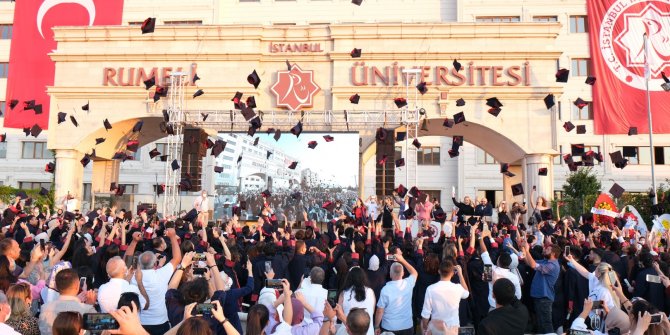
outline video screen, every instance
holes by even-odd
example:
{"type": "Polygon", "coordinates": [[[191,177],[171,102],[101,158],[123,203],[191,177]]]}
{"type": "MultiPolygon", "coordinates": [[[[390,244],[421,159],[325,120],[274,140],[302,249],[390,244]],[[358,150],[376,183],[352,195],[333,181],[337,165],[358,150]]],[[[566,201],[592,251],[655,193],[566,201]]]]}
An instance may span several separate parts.
{"type": "Polygon", "coordinates": [[[288,132],[281,134],[277,140],[274,132],[267,133],[263,132],[251,137],[244,133],[220,133],[218,137],[226,143],[225,149],[216,159],[217,166],[223,167],[223,172],[214,174],[216,191],[214,205],[214,214],[217,219],[221,218],[225,221],[231,217],[233,208],[243,201],[247,203],[247,210],[242,210],[240,220],[245,221],[257,220],[263,203],[262,192],[268,190],[271,194],[270,203],[279,221],[302,222],[306,213],[309,221],[323,222],[332,219],[333,214],[322,208],[325,202],[339,202],[341,211],[348,215],[358,195],[359,133],[303,133],[298,137],[288,132]]]}

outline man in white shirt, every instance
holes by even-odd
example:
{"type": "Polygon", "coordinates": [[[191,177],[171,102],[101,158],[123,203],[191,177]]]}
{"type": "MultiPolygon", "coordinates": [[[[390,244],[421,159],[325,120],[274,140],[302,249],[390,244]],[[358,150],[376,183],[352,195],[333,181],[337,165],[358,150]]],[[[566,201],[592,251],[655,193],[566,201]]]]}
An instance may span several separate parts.
{"type": "Polygon", "coordinates": [[[106,270],[110,280],[106,283],[100,286],[98,290],[98,303],[102,313],[108,313],[117,309],[119,300],[122,293],[131,292],[136,293],[139,297],[140,291],[137,286],[130,284],[125,278],[128,272],[125,262],[119,256],[115,256],[108,261],[106,265],[106,270]]]}
{"type": "Polygon", "coordinates": [[[196,198],[193,205],[198,213],[198,221],[205,225],[207,224],[208,220],[208,211],[209,209],[207,191],[202,189],[201,195],[196,198]]]}
{"type": "MultiPolygon", "coordinates": [[[[152,335],[157,335],[166,333],[170,328],[165,300],[169,282],[176,268],[181,271],[184,269],[176,267],[181,263],[182,257],[176,234],[174,228],[167,228],[165,234],[171,240],[172,257],[171,262],[158,269],[154,269],[157,263],[157,257],[152,251],[146,251],[139,256],[139,262],[142,274],[141,280],[143,284],[150,302],[149,308],[140,312],[140,321],[146,331],[152,335]]],[[[147,302],[143,296],[140,296],[140,305],[145,306],[147,302]]],[[[137,285],[137,275],[131,281],[132,285],[137,285]]]]}
{"type": "Polygon", "coordinates": [[[479,239],[482,260],[485,265],[492,265],[492,279],[489,283],[489,292],[488,299],[491,311],[496,308],[496,301],[493,296],[493,285],[495,281],[501,278],[509,279],[513,284],[515,288],[515,295],[518,300],[520,300],[522,295],[520,280],[518,276],[510,270],[510,266],[513,262],[513,258],[517,258],[516,254],[511,254],[507,252],[503,252],[498,256],[497,266],[493,264],[487,249],[484,238],[487,237],[491,238],[491,234],[490,230],[484,230],[482,233],[482,238],[479,239]]]}
{"type": "Polygon", "coordinates": [[[0,334],[13,335],[21,335],[20,333],[16,332],[13,328],[3,322],[10,316],[11,312],[11,307],[8,302],[7,298],[4,293],[0,292],[0,334]]]}
{"type": "Polygon", "coordinates": [[[374,322],[375,334],[379,335],[383,331],[389,331],[397,335],[414,335],[412,315],[412,293],[419,273],[404,259],[400,250],[396,250],[395,257],[397,261],[390,266],[390,276],[391,280],[382,288],[375,315],[374,322]],[[404,267],[408,269],[410,276],[404,279],[404,267]]]}
{"type": "Polygon", "coordinates": [[[460,327],[458,308],[461,300],[469,297],[469,293],[461,267],[457,265],[450,259],[442,260],[439,271],[441,280],[427,288],[423,307],[421,314],[423,330],[427,330],[428,324],[430,319],[443,321],[447,327],[460,327]],[[454,270],[458,274],[460,285],[452,283],[451,280],[454,274],[454,270]]]}
{"type": "MultiPolygon", "coordinates": [[[[325,271],[320,267],[312,267],[309,277],[304,279],[296,293],[301,292],[308,304],[317,308],[323,307],[327,297],[328,292],[322,285],[325,278],[325,271]]],[[[303,323],[312,323],[311,313],[305,309],[303,323]]]]}
{"type": "Polygon", "coordinates": [[[376,220],[379,214],[378,209],[377,199],[376,195],[373,195],[368,198],[368,201],[364,204],[367,208],[367,212],[373,221],[376,220]]]}

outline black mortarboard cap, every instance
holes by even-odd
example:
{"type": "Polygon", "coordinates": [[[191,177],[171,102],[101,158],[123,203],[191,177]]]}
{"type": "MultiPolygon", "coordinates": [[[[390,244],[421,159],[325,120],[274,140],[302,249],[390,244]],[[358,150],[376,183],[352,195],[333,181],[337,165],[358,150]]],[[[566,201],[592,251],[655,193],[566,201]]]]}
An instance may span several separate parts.
{"type": "Polygon", "coordinates": [[[160,157],[160,161],[165,162],[167,161],[168,157],[168,155],[161,155],[160,157]]]}
{"type": "Polygon", "coordinates": [[[90,156],[87,154],[85,154],[83,158],[80,161],[80,162],[85,168],[90,162],[90,156]]]}
{"type": "Polygon", "coordinates": [[[25,200],[25,206],[27,207],[32,205],[33,199],[31,198],[29,198],[25,200]]]}
{"type": "Polygon", "coordinates": [[[122,196],[124,194],[126,187],[126,185],[118,185],[115,192],[115,196],[122,196]]]}
{"type": "Polygon", "coordinates": [[[276,128],[275,133],[273,137],[276,140],[274,141],[278,141],[280,139],[281,135],[281,130],[276,128]]]}
{"type": "Polygon", "coordinates": [[[501,110],[501,108],[497,107],[491,107],[490,109],[489,107],[488,113],[496,117],[500,114],[501,110]]]}
{"type": "Polygon", "coordinates": [[[134,126],[132,130],[132,132],[140,132],[142,128],[143,124],[143,122],[144,121],[140,120],[134,126]]]}
{"type": "Polygon", "coordinates": [[[30,133],[31,128],[29,127],[25,128],[23,128],[23,131],[27,137],[28,135],[29,137],[30,133]]]}
{"type": "Polygon", "coordinates": [[[141,26],[141,28],[142,34],[153,33],[155,28],[156,20],[156,18],[148,17],[150,18],[145,19],[141,26]]]}
{"type": "Polygon", "coordinates": [[[395,105],[399,108],[401,108],[405,106],[407,106],[407,100],[405,98],[399,97],[397,98],[395,98],[394,101],[395,105]]]}
{"type": "Polygon", "coordinates": [[[152,149],[149,153],[151,159],[155,158],[156,157],[161,155],[161,153],[156,149],[158,148],[153,148],[155,149],[152,149]]]}
{"type": "Polygon", "coordinates": [[[76,217],[74,213],[67,211],[63,213],[63,219],[67,221],[73,221],[75,218],[76,217]]]}
{"type": "Polygon", "coordinates": [[[524,193],[523,185],[522,183],[518,183],[511,186],[512,195],[514,196],[523,195],[524,193]]]}
{"type": "Polygon", "coordinates": [[[395,167],[398,168],[405,166],[405,162],[404,158],[400,158],[400,159],[395,160],[395,167]]]}
{"type": "Polygon", "coordinates": [[[207,140],[202,144],[204,145],[206,149],[211,149],[213,147],[215,143],[211,139],[207,138],[207,140]]]}
{"type": "Polygon", "coordinates": [[[248,107],[244,104],[242,104],[241,113],[247,122],[248,121],[249,121],[256,117],[256,113],[252,110],[254,109],[248,107]]]}
{"type": "Polygon", "coordinates": [[[204,94],[204,91],[202,89],[199,89],[193,94],[193,98],[195,98],[204,94]]]}
{"type": "Polygon", "coordinates": [[[362,49],[360,49],[354,48],[351,52],[350,54],[352,58],[358,58],[360,57],[362,53],[362,49]]]}
{"type": "Polygon", "coordinates": [[[631,146],[624,146],[623,149],[623,157],[633,157],[637,156],[637,147],[631,146]]]}
{"type": "Polygon", "coordinates": [[[42,187],[41,188],[39,192],[39,195],[43,196],[47,196],[49,192],[46,188],[42,187]]]}
{"type": "Polygon", "coordinates": [[[293,170],[294,169],[297,167],[298,162],[295,161],[291,163],[288,167],[288,168],[293,170]]]}
{"type": "Polygon", "coordinates": [[[509,171],[509,164],[507,163],[501,163],[500,166],[500,173],[505,173],[509,171]]]}
{"type": "Polygon", "coordinates": [[[76,126],[74,127],[78,127],[78,123],[76,119],[73,115],[70,115],[70,119],[73,124],[74,125],[76,126]]]}
{"type": "Polygon", "coordinates": [[[261,138],[257,137],[254,139],[253,146],[257,146],[259,142],[259,139],[261,138]]]}
{"type": "Polygon", "coordinates": [[[457,61],[459,60],[454,59],[453,63],[452,63],[457,72],[462,68],[462,66],[460,62],[457,61]]]}
{"type": "Polygon", "coordinates": [[[46,164],[45,168],[45,172],[52,173],[54,173],[56,165],[55,166],[55,162],[50,162],[46,164]]]}
{"type": "Polygon", "coordinates": [[[30,110],[34,109],[35,105],[35,100],[27,100],[29,101],[24,101],[24,110],[30,110]]]}
{"type": "Polygon", "coordinates": [[[253,96],[249,96],[248,98],[247,96],[246,103],[247,107],[252,108],[256,108],[257,106],[255,101],[255,97],[253,96]]]}
{"type": "Polygon", "coordinates": [[[253,85],[256,88],[258,88],[259,84],[260,84],[261,80],[256,71],[254,69],[252,73],[248,75],[247,79],[248,83],[253,85]]]}
{"type": "Polygon", "coordinates": [[[454,150],[453,148],[449,150],[448,149],[448,153],[451,159],[452,158],[459,156],[459,151],[458,149],[454,150]]]}
{"type": "Polygon", "coordinates": [[[4,134],[0,134],[0,143],[2,143],[6,142],[7,136],[7,135],[5,132],[4,134]]]}
{"type": "Polygon", "coordinates": [[[465,117],[464,112],[460,112],[453,115],[455,125],[466,121],[465,117]]]}
{"type": "Polygon", "coordinates": [[[318,145],[318,142],[316,141],[311,141],[309,142],[308,143],[308,148],[313,149],[318,145]]]}
{"type": "Polygon", "coordinates": [[[582,154],[582,161],[583,166],[594,166],[594,159],[593,155],[582,154]]]}
{"type": "Polygon", "coordinates": [[[334,202],[330,201],[326,201],[326,202],[322,204],[322,208],[330,212],[331,212],[335,209],[336,205],[334,202]]]}
{"type": "Polygon", "coordinates": [[[240,155],[240,157],[239,155],[236,163],[240,164],[238,163],[240,163],[242,159],[242,155],[240,155]]]}
{"type": "Polygon", "coordinates": [[[465,100],[463,98],[459,98],[456,102],[456,106],[459,107],[461,107],[465,105],[465,100]]]}
{"type": "Polygon", "coordinates": [[[638,135],[638,131],[637,127],[630,127],[628,131],[628,136],[637,135],[638,135]]]}
{"type": "Polygon", "coordinates": [[[143,82],[145,86],[145,89],[148,90],[155,85],[156,81],[155,82],[155,77],[151,77],[143,82]]]}
{"type": "Polygon", "coordinates": [[[271,197],[271,195],[270,191],[266,189],[267,190],[265,190],[262,192],[261,193],[262,197],[266,198],[271,197]]]}
{"type": "Polygon", "coordinates": [[[266,159],[270,159],[269,158],[273,153],[271,151],[267,151],[266,154],[266,159]]]}
{"type": "Polygon", "coordinates": [[[208,113],[201,113],[202,120],[204,123],[207,119],[209,115],[208,113]]]}
{"type": "Polygon", "coordinates": [[[592,76],[588,76],[585,81],[586,84],[590,85],[594,85],[596,81],[596,77],[592,76]]]}
{"type": "Polygon", "coordinates": [[[407,133],[405,132],[397,132],[396,135],[396,142],[405,140],[406,136],[407,133]]]}
{"type": "Polygon", "coordinates": [[[382,127],[380,127],[376,130],[376,134],[375,136],[376,140],[382,142],[386,141],[386,139],[388,135],[388,131],[382,127]]]}
{"type": "Polygon", "coordinates": [[[554,105],[555,107],[555,98],[553,94],[549,94],[544,98],[544,102],[547,109],[551,109],[554,105]]]}
{"type": "Polygon", "coordinates": [[[291,198],[296,200],[300,200],[302,197],[302,196],[301,192],[295,192],[291,194],[291,198]]]}
{"type": "Polygon", "coordinates": [[[58,120],[58,124],[60,124],[66,121],[66,119],[67,113],[61,112],[60,111],[57,115],[58,120]]]}
{"type": "Polygon", "coordinates": [[[538,173],[539,176],[547,176],[548,174],[548,168],[539,168],[538,173]]]}
{"type": "Polygon", "coordinates": [[[486,105],[490,107],[497,108],[503,107],[503,105],[496,97],[492,97],[487,99],[486,105]]]}
{"type": "Polygon", "coordinates": [[[573,123],[569,121],[568,121],[564,123],[563,128],[564,128],[566,132],[568,132],[572,131],[575,127],[573,123]]]}
{"type": "Polygon", "coordinates": [[[452,119],[446,118],[445,119],[443,123],[443,126],[447,128],[452,128],[454,124],[454,121],[452,119]]]}
{"type": "Polygon", "coordinates": [[[112,127],[109,121],[107,120],[109,119],[105,119],[103,122],[103,124],[106,130],[108,130],[112,129],[112,127]]]}
{"type": "Polygon", "coordinates": [[[303,127],[302,122],[299,121],[293,128],[289,131],[297,137],[299,137],[299,136],[303,130],[303,127]]]}
{"type": "Polygon", "coordinates": [[[420,196],[421,194],[421,192],[416,186],[412,186],[409,191],[409,195],[414,198],[416,198],[420,196]]]}
{"type": "Polygon", "coordinates": [[[35,105],[33,109],[36,115],[42,114],[43,113],[42,104],[38,104],[36,105],[35,105]]]}
{"type": "Polygon", "coordinates": [[[28,196],[25,191],[18,191],[16,194],[19,198],[23,200],[28,198],[28,196]]]}
{"type": "Polygon", "coordinates": [[[396,189],[395,191],[397,192],[400,197],[405,197],[408,191],[401,183],[396,189]]]}
{"type": "Polygon", "coordinates": [[[556,79],[556,82],[560,82],[567,83],[569,76],[570,71],[567,69],[562,68],[558,70],[555,75],[556,79]]]}
{"type": "Polygon", "coordinates": [[[217,173],[222,173],[223,171],[223,167],[221,166],[214,166],[214,172],[217,173]]]}
{"type": "Polygon", "coordinates": [[[171,123],[167,123],[165,127],[165,132],[169,135],[175,135],[174,128],[172,124],[171,123]]]}
{"type": "Polygon", "coordinates": [[[323,137],[326,142],[332,142],[334,141],[334,137],[330,135],[324,135],[323,137]]]}
{"type": "Polygon", "coordinates": [[[627,165],[628,160],[624,158],[620,150],[615,152],[611,152],[609,155],[612,162],[615,166],[616,167],[622,169],[627,165]]]}
{"type": "Polygon", "coordinates": [[[154,184],[154,192],[158,195],[160,195],[164,193],[164,186],[160,184],[156,184],[155,186],[154,184]]]}
{"type": "Polygon", "coordinates": [[[255,126],[251,125],[252,126],[249,126],[247,133],[248,136],[254,136],[256,132],[257,128],[255,126]]]}
{"type": "Polygon", "coordinates": [[[352,3],[359,6],[361,5],[363,0],[352,0],[352,3]]]}
{"type": "Polygon", "coordinates": [[[580,110],[584,107],[588,105],[588,103],[582,99],[578,97],[574,102],[573,102],[575,106],[577,106],[580,110]]]}
{"type": "Polygon", "coordinates": [[[452,137],[452,145],[457,146],[457,147],[463,145],[464,137],[459,135],[457,135],[452,137]]]}
{"type": "Polygon", "coordinates": [[[584,144],[571,144],[571,155],[574,156],[580,156],[584,154],[585,152],[584,144]]]}
{"type": "Polygon", "coordinates": [[[86,103],[86,104],[82,106],[82,110],[85,111],[89,111],[89,102],[86,103]]]}
{"type": "Polygon", "coordinates": [[[428,90],[426,82],[420,82],[416,87],[419,92],[423,95],[423,94],[427,93],[428,90]]]}
{"type": "Polygon", "coordinates": [[[95,143],[96,141],[96,145],[98,145],[105,142],[107,140],[104,138],[96,138],[95,143]]]}
{"type": "Polygon", "coordinates": [[[563,154],[563,159],[566,164],[572,164],[574,163],[573,158],[571,154],[565,154],[564,156],[563,154]]]}
{"type": "Polygon", "coordinates": [[[124,159],[124,161],[126,156],[125,152],[116,152],[112,157],[112,159],[116,160],[119,159],[124,159]]]}
{"type": "Polygon", "coordinates": [[[360,99],[360,95],[359,94],[355,94],[351,96],[350,95],[349,101],[353,104],[358,104],[360,99]]]}
{"type": "Polygon", "coordinates": [[[172,161],[171,166],[172,170],[178,170],[180,167],[179,163],[176,159],[172,161]]]}
{"type": "Polygon", "coordinates": [[[15,99],[11,99],[9,105],[10,109],[12,109],[13,110],[19,102],[19,100],[15,99]]]}
{"type": "Polygon", "coordinates": [[[625,189],[618,184],[616,183],[615,182],[611,188],[610,187],[609,193],[615,198],[620,198],[623,194],[625,191],[625,189]]]}
{"type": "Polygon", "coordinates": [[[415,138],[412,143],[417,149],[420,149],[421,148],[421,144],[419,140],[417,139],[419,138],[415,138]]]}
{"type": "Polygon", "coordinates": [[[586,132],[586,126],[584,125],[577,125],[576,128],[576,133],[579,134],[585,134],[586,132]]]}
{"type": "Polygon", "coordinates": [[[230,100],[234,102],[234,105],[236,109],[241,109],[241,105],[240,105],[243,94],[242,92],[237,91],[233,98],[230,100]]]}
{"type": "Polygon", "coordinates": [[[42,131],[42,129],[39,125],[35,124],[30,130],[30,134],[34,137],[38,137],[39,135],[42,131]]]}

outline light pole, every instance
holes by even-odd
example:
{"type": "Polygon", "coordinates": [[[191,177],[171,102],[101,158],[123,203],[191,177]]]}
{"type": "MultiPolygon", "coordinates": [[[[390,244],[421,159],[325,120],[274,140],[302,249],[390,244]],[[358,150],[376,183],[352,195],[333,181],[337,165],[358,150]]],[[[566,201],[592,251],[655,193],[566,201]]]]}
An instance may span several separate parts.
{"type": "Polygon", "coordinates": [[[653,195],[652,201],[653,205],[658,205],[656,184],[655,177],[655,152],[653,144],[653,126],[651,108],[651,103],[649,86],[650,76],[651,74],[648,56],[648,36],[646,32],[643,34],[644,43],[644,47],[645,61],[644,60],[645,69],[644,70],[646,91],[647,109],[648,118],[649,136],[649,143],[651,162],[651,169],[652,189],[653,195]]]}

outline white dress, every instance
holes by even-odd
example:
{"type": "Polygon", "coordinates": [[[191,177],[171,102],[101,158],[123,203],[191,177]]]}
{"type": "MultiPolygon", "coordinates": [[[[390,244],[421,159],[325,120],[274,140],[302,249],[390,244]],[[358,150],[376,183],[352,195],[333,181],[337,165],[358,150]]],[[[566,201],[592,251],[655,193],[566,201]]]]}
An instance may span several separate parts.
{"type": "Polygon", "coordinates": [[[371,288],[367,287],[365,289],[365,299],[362,301],[356,301],[353,289],[349,289],[342,292],[343,303],[342,306],[345,315],[349,315],[349,312],[354,308],[361,308],[366,309],[370,317],[370,326],[368,330],[367,335],[374,335],[374,323],[373,325],[375,307],[376,303],[376,298],[374,292],[371,288]]]}

